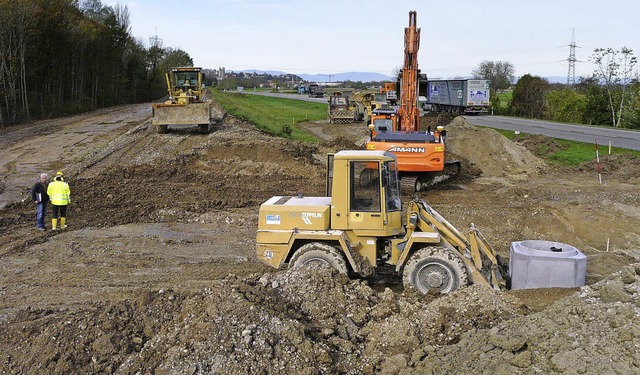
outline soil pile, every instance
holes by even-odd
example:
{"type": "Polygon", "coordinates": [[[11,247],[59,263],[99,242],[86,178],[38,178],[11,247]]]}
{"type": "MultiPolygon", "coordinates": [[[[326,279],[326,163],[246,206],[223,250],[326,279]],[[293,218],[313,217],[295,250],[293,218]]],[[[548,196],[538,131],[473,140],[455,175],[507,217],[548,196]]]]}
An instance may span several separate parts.
{"type": "Polygon", "coordinates": [[[603,374],[607,373],[632,374],[640,372],[640,272],[640,264],[634,264],[592,286],[583,287],[579,292],[557,302],[543,312],[520,317],[501,323],[490,329],[473,329],[462,335],[458,343],[436,349],[408,373],[432,374],[457,373],[464,367],[466,373],[520,374],[541,373],[580,373],[603,374]]]}
{"type": "MultiPolygon", "coordinates": [[[[12,202],[0,211],[0,373],[412,373],[537,373],[561,372],[638,373],[638,265],[628,266],[640,260],[640,191],[631,182],[640,175],[632,168],[606,171],[626,181],[601,185],[581,171],[549,168],[522,146],[508,141],[495,131],[467,126],[460,117],[447,127],[449,151],[463,157],[470,179],[419,194],[460,230],[475,222],[501,255],[507,255],[510,241],[543,238],[574,245],[587,254],[587,286],[578,291],[551,289],[500,293],[474,285],[439,298],[370,287],[365,280],[352,280],[321,269],[276,272],[255,260],[255,233],[259,204],[274,195],[324,195],[326,153],[357,146],[367,130],[363,123],[340,126],[319,122],[301,125],[322,138],[324,143],[308,144],[270,137],[248,124],[221,113],[211,135],[199,135],[196,129],[170,129],[168,134],[153,134],[144,118],[131,119],[130,107],[64,125],[48,127],[43,124],[0,138],[1,148],[44,149],[55,139],[74,139],[73,162],[63,166],[73,191],[68,230],[42,233],[34,230],[34,207],[28,202],[12,202]],[[90,124],[99,143],[82,138],[90,124]],[[117,131],[103,131],[117,122],[117,131]]],[[[8,163],[13,170],[47,170],[48,165],[22,166],[31,160],[18,158],[8,163]]],[[[17,179],[2,179],[0,190],[14,190],[17,179]]],[[[528,149],[544,148],[543,140],[529,143],[528,149]]],[[[636,163],[631,159],[618,161],[620,166],[636,163]]]]}
{"type": "Polygon", "coordinates": [[[482,176],[489,177],[508,177],[514,179],[528,179],[530,175],[536,174],[544,170],[546,166],[544,162],[526,149],[512,142],[492,129],[486,128],[480,128],[467,124],[462,117],[457,117],[446,127],[447,133],[446,144],[450,153],[466,161],[466,164],[481,171],[482,176]]]}
{"type": "Polygon", "coordinates": [[[36,368],[44,372],[120,373],[157,372],[176,374],[187,373],[342,373],[355,374],[380,372],[391,374],[419,363],[441,346],[456,343],[468,329],[484,329],[520,315],[519,301],[484,287],[474,286],[437,299],[409,293],[396,296],[390,289],[377,293],[361,281],[354,281],[323,268],[311,268],[245,278],[229,276],[192,295],[165,290],[142,294],[135,299],[112,304],[98,303],[87,309],[75,310],[26,310],[16,320],[0,328],[6,347],[3,369],[14,374],[36,368]],[[22,338],[28,331],[30,344],[26,346],[22,338]]]}

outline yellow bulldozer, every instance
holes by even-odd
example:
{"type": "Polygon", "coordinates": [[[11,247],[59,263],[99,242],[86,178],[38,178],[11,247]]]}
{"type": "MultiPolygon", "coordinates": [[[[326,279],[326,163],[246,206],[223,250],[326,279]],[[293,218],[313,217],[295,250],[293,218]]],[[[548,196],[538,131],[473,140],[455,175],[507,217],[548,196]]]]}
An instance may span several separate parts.
{"type": "Polygon", "coordinates": [[[365,277],[377,274],[401,276],[405,288],[412,288],[424,293],[449,293],[468,284],[482,284],[497,289],[505,287],[506,263],[501,260],[476,227],[472,224],[466,237],[424,201],[417,199],[411,200],[403,213],[396,156],[388,151],[353,150],[329,155],[327,163],[327,197],[274,196],[260,206],[256,243],[257,259],[276,268],[297,267],[309,264],[327,265],[344,274],[353,274],[365,277]]]}
{"type": "Polygon", "coordinates": [[[353,102],[351,100],[351,93],[349,92],[336,91],[328,98],[328,119],[330,124],[348,124],[357,121],[356,109],[353,102]]]}
{"type": "Polygon", "coordinates": [[[205,99],[203,94],[202,75],[202,69],[198,67],[176,67],[166,74],[166,81],[168,93],[168,100],[162,103],[152,103],[152,125],[155,125],[158,133],[166,133],[170,125],[197,125],[202,133],[209,133],[211,129],[211,105],[210,101],[205,99]]]}

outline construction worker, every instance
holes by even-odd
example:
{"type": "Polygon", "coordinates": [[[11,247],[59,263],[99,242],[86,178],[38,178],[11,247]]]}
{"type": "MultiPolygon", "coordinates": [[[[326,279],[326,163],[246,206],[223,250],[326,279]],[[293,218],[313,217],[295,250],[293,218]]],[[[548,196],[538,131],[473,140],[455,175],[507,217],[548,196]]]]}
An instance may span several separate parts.
{"type": "Polygon", "coordinates": [[[66,217],[67,205],[71,203],[70,194],[70,190],[68,185],[64,180],[63,172],[57,171],[54,181],[50,183],[47,189],[47,193],[49,196],[52,207],[52,230],[57,230],[58,218],[58,214],[60,214],[60,228],[63,229],[67,227],[66,222],[66,217]]]}
{"type": "Polygon", "coordinates": [[[49,197],[47,193],[47,183],[48,175],[45,173],[41,173],[39,179],[34,185],[31,190],[32,201],[37,205],[37,228],[42,231],[46,230],[45,225],[45,217],[47,205],[49,201],[49,197]]]}
{"type": "Polygon", "coordinates": [[[444,143],[444,139],[446,135],[446,130],[443,128],[445,127],[440,125],[436,127],[436,131],[435,136],[437,142],[440,143],[444,143]]]}

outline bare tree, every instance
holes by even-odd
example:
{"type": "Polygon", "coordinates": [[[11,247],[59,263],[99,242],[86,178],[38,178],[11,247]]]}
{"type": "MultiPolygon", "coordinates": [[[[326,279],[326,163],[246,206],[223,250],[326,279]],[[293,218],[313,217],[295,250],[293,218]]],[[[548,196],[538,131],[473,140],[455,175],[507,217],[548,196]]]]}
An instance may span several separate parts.
{"type": "Polygon", "coordinates": [[[620,50],[615,50],[611,48],[596,48],[589,59],[597,66],[593,74],[604,83],[607,92],[609,108],[611,112],[612,126],[617,128],[620,124],[622,117],[626,93],[626,89],[630,82],[637,60],[633,53],[632,49],[623,46],[620,50]],[[614,103],[614,99],[613,92],[618,85],[620,88],[620,104],[614,103]]]}
{"type": "Polygon", "coordinates": [[[492,61],[484,60],[471,73],[475,79],[486,79],[491,81],[491,88],[495,90],[503,90],[508,88],[511,86],[514,79],[514,67],[511,62],[503,61],[492,61]]]}

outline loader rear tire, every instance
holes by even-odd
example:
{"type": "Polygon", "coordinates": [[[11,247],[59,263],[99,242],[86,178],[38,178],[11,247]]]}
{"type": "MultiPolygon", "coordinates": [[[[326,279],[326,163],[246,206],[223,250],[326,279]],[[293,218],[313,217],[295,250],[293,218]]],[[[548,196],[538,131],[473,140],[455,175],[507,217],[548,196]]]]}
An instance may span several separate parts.
{"type": "Polygon", "coordinates": [[[295,268],[305,266],[305,265],[316,264],[323,266],[328,266],[343,274],[347,274],[348,272],[347,264],[344,257],[338,249],[333,246],[323,243],[317,242],[313,242],[300,247],[294,254],[289,263],[289,268],[295,268]]]}
{"type": "Polygon", "coordinates": [[[406,263],[403,273],[403,283],[405,288],[410,289],[412,288],[424,294],[435,291],[444,294],[450,293],[468,284],[468,275],[466,267],[462,260],[454,253],[446,249],[439,247],[426,247],[415,252],[406,263]]]}
{"type": "Polygon", "coordinates": [[[211,125],[209,124],[199,124],[198,126],[201,134],[209,134],[211,129],[211,125]]]}

